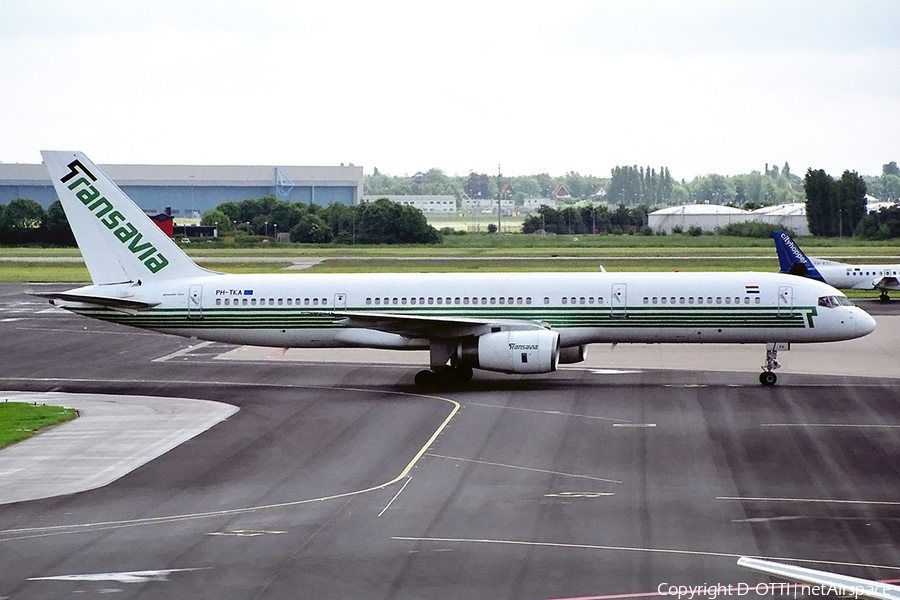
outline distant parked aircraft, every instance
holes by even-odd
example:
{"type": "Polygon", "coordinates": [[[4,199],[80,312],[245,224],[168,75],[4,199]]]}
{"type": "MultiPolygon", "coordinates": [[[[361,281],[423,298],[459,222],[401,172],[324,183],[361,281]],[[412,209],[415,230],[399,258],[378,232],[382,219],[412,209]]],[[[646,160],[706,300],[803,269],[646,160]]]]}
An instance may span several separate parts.
{"type": "Polygon", "coordinates": [[[900,264],[887,265],[883,264],[861,265],[854,265],[816,258],[808,258],[785,231],[774,231],[773,236],[780,265],[780,272],[800,275],[821,281],[840,289],[872,290],[877,289],[881,291],[880,300],[889,301],[888,291],[900,290],[900,264]]]}

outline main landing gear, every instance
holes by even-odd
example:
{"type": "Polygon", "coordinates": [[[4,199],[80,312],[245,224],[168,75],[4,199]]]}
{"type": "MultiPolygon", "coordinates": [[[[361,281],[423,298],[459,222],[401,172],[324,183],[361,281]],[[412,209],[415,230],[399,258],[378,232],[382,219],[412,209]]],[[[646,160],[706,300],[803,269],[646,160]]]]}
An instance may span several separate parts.
{"type": "Polygon", "coordinates": [[[424,389],[436,387],[445,387],[457,383],[462,383],[470,381],[473,376],[473,368],[466,366],[442,366],[427,370],[423,370],[418,372],[415,377],[415,384],[419,387],[424,389]]]}
{"type": "Polygon", "coordinates": [[[470,382],[473,376],[473,370],[471,366],[460,364],[457,345],[453,340],[432,340],[430,344],[430,369],[419,371],[415,377],[415,384],[420,388],[446,387],[458,383],[470,382]]]}
{"type": "Polygon", "coordinates": [[[773,371],[777,369],[781,366],[777,361],[777,353],[778,349],[789,350],[789,345],[783,344],[767,344],[766,363],[763,367],[763,372],[759,375],[759,380],[762,385],[769,387],[774,386],[777,381],[777,376],[773,371]]]}
{"type": "Polygon", "coordinates": [[[880,292],[879,300],[882,302],[889,302],[890,298],[887,290],[882,289],[881,294],[880,292]]]}

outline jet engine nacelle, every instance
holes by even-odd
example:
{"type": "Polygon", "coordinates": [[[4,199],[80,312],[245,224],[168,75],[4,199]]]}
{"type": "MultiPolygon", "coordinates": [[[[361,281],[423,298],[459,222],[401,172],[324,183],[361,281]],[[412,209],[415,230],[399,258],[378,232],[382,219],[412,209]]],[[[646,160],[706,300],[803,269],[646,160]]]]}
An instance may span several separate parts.
{"type": "Polygon", "coordinates": [[[559,333],[548,330],[529,330],[527,331],[510,331],[485,334],[476,338],[467,339],[460,344],[458,355],[462,364],[476,368],[505,373],[534,374],[555,371],[559,361],[559,333]]]}
{"type": "Polygon", "coordinates": [[[587,345],[580,345],[578,346],[561,348],[559,352],[559,364],[569,364],[583,362],[587,356],[587,345]]]}

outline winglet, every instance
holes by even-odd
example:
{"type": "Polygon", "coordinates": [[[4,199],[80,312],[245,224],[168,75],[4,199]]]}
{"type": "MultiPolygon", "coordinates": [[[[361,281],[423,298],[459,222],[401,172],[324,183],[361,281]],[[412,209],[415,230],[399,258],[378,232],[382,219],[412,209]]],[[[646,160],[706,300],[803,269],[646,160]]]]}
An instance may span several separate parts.
{"type": "Polygon", "coordinates": [[[43,151],[42,156],[94,284],[103,284],[172,279],[210,275],[215,274],[198,266],[106,175],[81,152],[43,151]]]}
{"type": "Polygon", "coordinates": [[[784,231],[773,231],[773,237],[780,265],[780,272],[801,276],[824,282],[825,280],[812,262],[802,251],[790,236],[784,231]]]}

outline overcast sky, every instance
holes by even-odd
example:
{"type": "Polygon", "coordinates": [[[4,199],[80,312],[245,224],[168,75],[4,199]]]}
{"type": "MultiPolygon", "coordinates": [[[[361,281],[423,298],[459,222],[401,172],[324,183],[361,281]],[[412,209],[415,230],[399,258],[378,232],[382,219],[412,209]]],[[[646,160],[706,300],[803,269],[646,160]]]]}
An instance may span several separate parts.
{"type": "Polygon", "coordinates": [[[896,0],[635,0],[476,2],[327,2],[257,1],[0,0],[0,162],[40,163],[40,149],[82,150],[99,163],[317,165],[351,163],[398,176],[434,167],[462,176],[472,171],[513,175],[573,171],[607,177],[615,165],[667,166],[677,180],[712,173],[733,175],[787,162],[797,175],[812,167],[837,175],[847,169],[878,175],[884,162],[900,161],[900,5],[896,0]]]}

